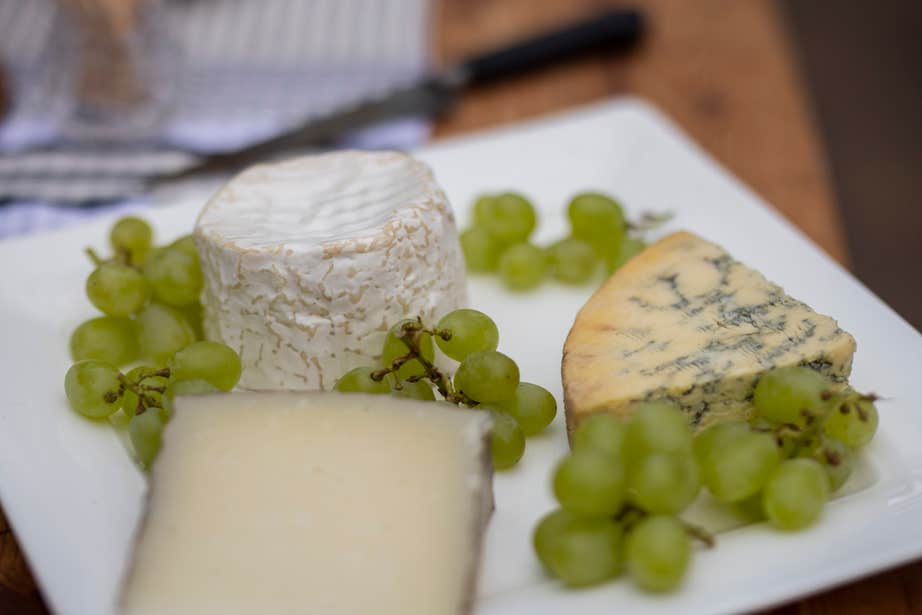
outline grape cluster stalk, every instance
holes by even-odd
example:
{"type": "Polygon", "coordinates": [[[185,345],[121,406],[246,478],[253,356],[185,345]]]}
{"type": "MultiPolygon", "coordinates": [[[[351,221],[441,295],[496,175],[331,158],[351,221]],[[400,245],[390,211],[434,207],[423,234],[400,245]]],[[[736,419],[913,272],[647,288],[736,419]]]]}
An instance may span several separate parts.
{"type": "Polygon", "coordinates": [[[498,351],[499,333],[495,323],[484,313],[471,309],[458,309],[447,314],[433,327],[427,327],[420,317],[400,321],[388,331],[383,345],[380,365],[357,367],[344,374],[337,382],[333,389],[346,393],[388,394],[428,401],[437,401],[490,412],[493,420],[491,446],[494,469],[504,470],[515,466],[523,456],[527,437],[541,432],[552,422],[557,410],[556,400],[545,388],[521,380],[518,365],[509,357],[498,351]],[[453,376],[435,365],[435,346],[448,357],[461,363],[453,376]]]}
{"type": "MultiPolygon", "coordinates": [[[[438,368],[423,353],[420,348],[421,339],[426,335],[446,341],[450,341],[453,337],[451,331],[447,329],[425,329],[421,318],[417,317],[415,321],[404,322],[400,325],[397,337],[407,348],[406,354],[396,358],[389,365],[376,370],[369,375],[371,379],[380,382],[390,374],[397,374],[402,366],[412,361],[418,362],[423,368],[423,373],[410,376],[405,380],[408,384],[416,383],[426,379],[432,383],[445,401],[456,404],[471,407],[476,407],[478,403],[454,388],[451,378],[438,368]]],[[[404,386],[399,380],[395,380],[393,387],[398,391],[404,386]]]]}

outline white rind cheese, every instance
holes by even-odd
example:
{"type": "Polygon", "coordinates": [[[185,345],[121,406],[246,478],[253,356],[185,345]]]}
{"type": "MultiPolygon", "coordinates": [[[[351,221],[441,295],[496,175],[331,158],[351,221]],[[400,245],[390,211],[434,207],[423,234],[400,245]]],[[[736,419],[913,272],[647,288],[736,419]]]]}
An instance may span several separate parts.
{"type": "Polygon", "coordinates": [[[641,401],[667,399],[678,403],[688,415],[690,423],[698,428],[723,419],[748,417],[751,413],[753,390],[761,374],[774,367],[801,365],[811,367],[831,379],[834,388],[844,386],[851,370],[856,341],[830,317],[816,313],[807,305],[785,294],[783,289],[731,257],[721,247],[685,231],[665,237],[628,262],[603,285],[579,312],[565,344],[562,370],[568,428],[572,430],[583,418],[600,411],[628,417],[634,404],[641,401]]]}
{"type": "Polygon", "coordinates": [[[243,368],[240,386],[247,389],[330,389],[341,375],[355,366],[375,363],[388,328],[403,318],[421,316],[429,323],[466,303],[464,263],[450,206],[427,166],[401,153],[346,151],[251,167],[233,179],[209,201],[198,218],[195,233],[205,279],[203,296],[205,336],[223,342],[239,352],[243,368]]]}
{"type": "Polygon", "coordinates": [[[255,613],[299,613],[315,615],[462,615],[471,611],[482,539],[492,507],[492,471],[489,441],[490,419],[488,413],[384,396],[330,393],[265,393],[222,394],[177,398],[174,415],[164,432],[162,450],[152,466],[147,506],[120,605],[124,615],[251,615],[255,613]]]}

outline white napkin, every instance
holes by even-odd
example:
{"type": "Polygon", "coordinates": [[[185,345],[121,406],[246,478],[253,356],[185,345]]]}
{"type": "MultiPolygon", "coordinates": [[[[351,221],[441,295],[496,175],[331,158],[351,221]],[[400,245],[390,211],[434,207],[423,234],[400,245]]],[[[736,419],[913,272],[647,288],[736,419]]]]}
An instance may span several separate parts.
{"type": "MultiPolygon", "coordinates": [[[[167,68],[174,86],[170,111],[158,133],[159,146],[212,152],[235,147],[277,133],[306,119],[416,79],[428,68],[430,5],[429,0],[199,0],[195,2],[163,2],[164,27],[176,49],[175,62],[167,68]]],[[[0,151],[14,152],[25,147],[56,143],[66,125],[68,95],[52,78],[55,59],[55,3],[50,0],[0,0],[0,53],[6,64],[14,95],[11,111],[0,126],[0,151]]],[[[85,217],[145,203],[141,200],[80,210],[56,207],[49,203],[21,202],[0,205],[0,237],[70,224],[85,217]]],[[[400,121],[352,136],[348,144],[357,147],[411,147],[426,139],[429,125],[423,121],[400,121]]],[[[0,163],[13,178],[20,160],[7,157],[0,163]]],[[[41,178],[34,167],[29,176],[41,178]]],[[[23,174],[17,181],[31,181],[23,174]]]]}

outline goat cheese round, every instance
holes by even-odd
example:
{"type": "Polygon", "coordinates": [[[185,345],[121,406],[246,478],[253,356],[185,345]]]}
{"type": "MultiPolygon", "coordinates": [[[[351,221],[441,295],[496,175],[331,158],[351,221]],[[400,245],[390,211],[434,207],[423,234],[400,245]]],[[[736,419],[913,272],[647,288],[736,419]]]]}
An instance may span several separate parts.
{"type": "Polygon", "coordinates": [[[255,166],[236,176],[207,203],[197,219],[195,235],[205,280],[203,299],[205,337],[223,342],[239,352],[243,368],[239,386],[248,389],[330,389],[341,375],[356,366],[376,363],[388,328],[403,318],[419,316],[432,324],[447,312],[466,304],[465,266],[450,205],[428,166],[402,153],[345,151],[255,166]]]}

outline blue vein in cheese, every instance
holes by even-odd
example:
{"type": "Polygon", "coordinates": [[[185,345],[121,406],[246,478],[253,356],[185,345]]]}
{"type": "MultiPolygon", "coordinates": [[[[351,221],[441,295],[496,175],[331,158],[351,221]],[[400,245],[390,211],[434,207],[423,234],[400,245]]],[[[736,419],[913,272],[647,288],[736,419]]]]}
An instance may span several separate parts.
{"type": "Polygon", "coordinates": [[[604,284],[581,310],[564,346],[563,374],[568,423],[571,429],[583,418],[598,411],[628,416],[634,403],[665,398],[677,402],[689,416],[690,423],[698,428],[726,418],[747,418],[751,412],[752,391],[762,373],[777,366],[802,365],[819,371],[840,387],[847,383],[856,341],[830,317],[819,314],[752,269],[735,260],[720,247],[690,233],[680,231],[661,240],[630,261],[604,284]]]}

